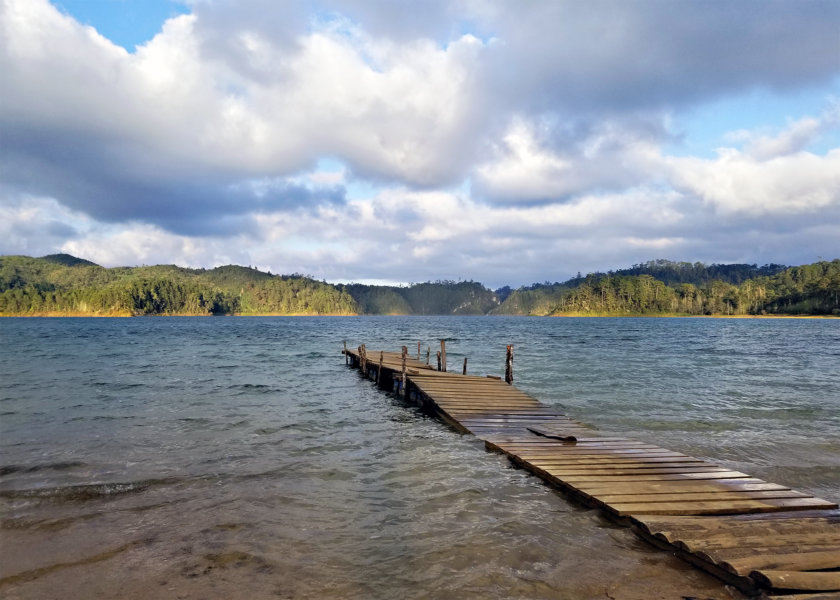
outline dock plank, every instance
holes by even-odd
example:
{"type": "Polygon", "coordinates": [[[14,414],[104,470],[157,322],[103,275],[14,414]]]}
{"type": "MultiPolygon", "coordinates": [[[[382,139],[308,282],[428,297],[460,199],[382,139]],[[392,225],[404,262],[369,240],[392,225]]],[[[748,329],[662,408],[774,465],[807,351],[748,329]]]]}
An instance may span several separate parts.
{"type": "Polygon", "coordinates": [[[830,591],[840,591],[840,572],[811,572],[780,570],[765,570],[752,572],[751,576],[765,587],[769,588],[785,590],[830,591]]]}
{"type": "Polygon", "coordinates": [[[750,555],[736,558],[729,558],[725,553],[719,556],[732,570],[739,573],[766,570],[793,571],[813,571],[833,569],[840,569],[840,555],[833,544],[827,549],[823,546],[816,546],[789,553],[783,553],[773,552],[756,554],[754,548],[749,549],[750,555]]]}

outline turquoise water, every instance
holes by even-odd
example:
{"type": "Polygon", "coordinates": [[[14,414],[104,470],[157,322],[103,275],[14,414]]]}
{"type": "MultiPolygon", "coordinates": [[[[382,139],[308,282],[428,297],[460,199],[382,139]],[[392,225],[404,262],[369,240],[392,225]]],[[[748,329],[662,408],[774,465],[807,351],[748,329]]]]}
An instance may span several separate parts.
{"type": "Polygon", "coordinates": [[[361,317],[323,318],[2,319],[0,323],[0,591],[4,598],[203,598],[455,598],[474,597],[572,598],[731,597],[723,585],[657,550],[511,466],[472,437],[459,435],[397,398],[381,392],[343,364],[341,343],[388,349],[433,347],[446,337],[449,369],[459,369],[467,355],[471,373],[502,375],[506,343],[515,344],[515,385],[582,421],[612,433],[624,433],[833,500],[840,497],[840,320],[562,319],[480,317],[361,317]]]}

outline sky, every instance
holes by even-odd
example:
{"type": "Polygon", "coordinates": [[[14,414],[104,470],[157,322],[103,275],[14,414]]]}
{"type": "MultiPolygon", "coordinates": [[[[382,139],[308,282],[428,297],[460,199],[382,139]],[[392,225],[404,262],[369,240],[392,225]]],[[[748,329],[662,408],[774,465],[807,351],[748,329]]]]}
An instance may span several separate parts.
{"type": "Polygon", "coordinates": [[[163,264],[203,268],[236,263],[278,273],[301,273],[332,282],[405,283],[439,280],[476,280],[493,287],[565,280],[577,273],[619,269],[652,259],[713,263],[800,264],[840,258],[840,3],[836,0],[632,0],[426,0],[181,0],[0,0],[0,254],[44,255],[63,251],[108,267],[163,264]]]}

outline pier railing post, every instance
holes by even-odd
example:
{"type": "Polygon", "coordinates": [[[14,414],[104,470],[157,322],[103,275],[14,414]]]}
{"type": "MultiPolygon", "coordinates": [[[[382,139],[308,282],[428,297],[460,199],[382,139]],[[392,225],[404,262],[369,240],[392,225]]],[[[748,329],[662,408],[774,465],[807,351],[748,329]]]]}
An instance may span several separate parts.
{"type": "Polygon", "coordinates": [[[418,342],[417,345],[417,359],[419,362],[421,355],[421,342],[418,342]]]}
{"type": "Polygon", "coordinates": [[[445,339],[441,339],[441,359],[442,371],[445,372],[447,371],[446,358],[446,356],[445,339]]]}
{"type": "Polygon", "coordinates": [[[506,383],[511,384],[513,383],[513,345],[507,345],[506,352],[505,380],[506,383]]]}
{"type": "Polygon", "coordinates": [[[383,366],[384,356],[384,351],[380,351],[380,355],[379,364],[376,377],[376,381],[377,385],[379,385],[381,380],[381,374],[383,366]]]}
{"type": "Polygon", "coordinates": [[[401,392],[404,397],[407,393],[406,386],[406,367],[407,351],[407,347],[403,345],[402,349],[401,382],[401,392]]]}
{"type": "Polygon", "coordinates": [[[345,361],[345,365],[349,364],[349,357],[347,353],[347,343],[345,339],[344,342],[344,351],[345,361]]]}
{"type": "Polygon", "coordinates": [[[437,370],[440,371],[441,371],[441,352],[439,351],[437,351],[437,370]]]}
{"type": "Polygon", "coordinates": [[[429,365],[430,363],[430,346],[427,346],[426,365],[429,365]]]}
{"type": "Polygon", "coordinates": [[[466,375],[467,373],[467,364],[468,360],[467,357],[464,357],[463,370],[463,375],[466,375]]]}
{"type": "Polygon", "coordinates": [[[360,347],[360,354],[361,370],[364,376],[367,377],[367,365],[366,348],[364,343],[360,347]]]}

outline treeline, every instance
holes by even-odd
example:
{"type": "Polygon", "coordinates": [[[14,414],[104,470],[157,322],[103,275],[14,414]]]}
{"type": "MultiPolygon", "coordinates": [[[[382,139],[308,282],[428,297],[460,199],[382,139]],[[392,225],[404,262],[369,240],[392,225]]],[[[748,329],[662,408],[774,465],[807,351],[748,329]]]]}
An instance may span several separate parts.
{"type": "MultiPolygon", "coordinates": [[[[556,292],[559,288],[566,289],[575,288],[593,277],[599,279],[607,276],[614,277],[649,275],[671,287],[685,283],[689,283],[700,286],[716,281],[738,285],[749,279],[771,276],[780,273],[789,267],[773,263],[760,266],[753,264],[714,264],[709,265],[699,262],[680,262],[661,259],[657,259],[634,265],[628,268],[603,272],[594,272],[585,276],[580,273],[564,282],[553,282],[536,283],[518,288],[518,291],[536,291],[551,288],[556,292]]],[[[505,297],[513,291],[508,286],[496,291],[505,297]]]]}
{"type": "Polygon", "coordinates": [[[197,285],[177,283],[166,279],[143,279],[109,284],[103,287],[87,287],[67,289],[43,289],[43,286],[33,285],[20,286],[5,290],[0,296],[0,314],[83,314],[120,316],[159,315],[208,315],[231,314],[238,311],[239,300],[222,292],[204,289],[197,285]]]}
{"type": "Polygon", "coordinates": [[[512,290],[508,287],[493,291],[474,281],[436,281],[403,286],[333,285],[299,274],[278,276],[249,267],[230,265],[207,270],[166,265],[108,268],[64,254],[35,258],[21,256],[0,256],[0,315],[122,315],[335,314],[479,315],[490,314],[533,315],[588,314],[593,315],[756,315],[769,314],[812,315],[840,315],[840,260],[788,268],[777,265],[712,265],[654,260],[625,270],[581,275],[562,283],[535,284],[512,290]]]}
{"type": "Polygon", "coordinates": [[[498,311],[511,314],[553,315],[564,314],[650,315],[655,314],[710,315],[758,315],[777,314],[800,315],[840,315],[840,259],[786,269],[772,276],[761,276],[744,280],[739,286],[719,279],[714,279],[704,284],[684,283],[669,285],[649,274],[633,275],[590,274],[574,287],[559,284],[553,287],[542,286],[514,291],[498,311]]]}
{"type": "Polygon", "coordinates": [[[447,280],[414,284],[407,287],[363,285],[359,284],[343,285],[339,287],[355,300],[362,314],[382,315],[395,314],[424,315],[483,315],[498,307],[501,303],[496,294],[479,283],[471,281],[456,282],[447,280]]]}
{"type": "Polygon", "coordinates": [[[608,272],[607,275],[616,276],[630,276],[649,275],[669,286],[676,286],[686,283],[702,286],[718,281],[729,284],[738,285],[750,279],[773,276],[789,268],[783,265],[773,263],[760,266],[753,264],[716,264],[706,265],[702,263],[677,262],[659,259],[634,265],[629,268],[608,272]]]}
{"type": "Polygon", "coordinates": [[[209,270],[183,268],[172,265],[161,265],[150,267],[123,267],[110,269],[67,255],[53,255],[41,258],[17,256],[0,257],[0,314],[13,315],[53,314],[108,315],[217,315],[240,314],[356,314],[358,310],[354,299],[334,286],[301,275],[275,276],[254,269],[231,265],[209,270]]]}

